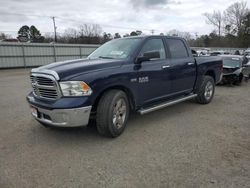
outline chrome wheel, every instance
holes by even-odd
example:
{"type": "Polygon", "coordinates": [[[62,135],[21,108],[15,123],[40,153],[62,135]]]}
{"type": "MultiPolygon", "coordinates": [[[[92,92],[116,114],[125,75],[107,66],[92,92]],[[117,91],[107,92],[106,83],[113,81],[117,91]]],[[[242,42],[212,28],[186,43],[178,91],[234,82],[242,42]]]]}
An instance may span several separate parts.
{"type": "Polygon", "coordinates": [[[126,118],[127,112],[127,108],[126,103],[124,99],[120,98],[121,99],[117,100],[114,106],[113,113],[113,123],[116,127],[116,128],[120,129],[124,124],[126,118]]]}
{"type": "Polygon", "coordinates": [[[205,90],[204,95],[206,99],[206,100],[210,100],[213,94],[213,90],[214,90],[213,84],[209,81],[208,81],[205,87],[205,90]]]}

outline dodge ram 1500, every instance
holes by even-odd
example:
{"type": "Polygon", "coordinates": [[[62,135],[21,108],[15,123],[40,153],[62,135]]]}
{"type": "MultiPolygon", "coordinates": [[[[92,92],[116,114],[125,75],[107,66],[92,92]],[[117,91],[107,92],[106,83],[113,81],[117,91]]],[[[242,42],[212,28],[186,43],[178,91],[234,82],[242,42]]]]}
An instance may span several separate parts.
{"type": "Polygon", "coordinates": [[[198,103],[205,104],[210,103],[213,98],[215,89],[215,84],[220,81],[222,72],[222,60],[218,57],[193,57],[191,50],[184,39],[178,37],[156,36],[137,36],[112,40],[99,47],[85,59],[81,59],[54,63],[31,70],[30,78],[33,91],[28,94],[27,100],[31,108],[31,113],[35,119],[45,126],[70,127],[84,126],[88,124],[90,118],[95,120],[98,132],[103,135],[113,137],[119,136],[125,129],[130,113],[134,111],[143,114],[169,106],[176,103],[195,98],[198,103]]]}

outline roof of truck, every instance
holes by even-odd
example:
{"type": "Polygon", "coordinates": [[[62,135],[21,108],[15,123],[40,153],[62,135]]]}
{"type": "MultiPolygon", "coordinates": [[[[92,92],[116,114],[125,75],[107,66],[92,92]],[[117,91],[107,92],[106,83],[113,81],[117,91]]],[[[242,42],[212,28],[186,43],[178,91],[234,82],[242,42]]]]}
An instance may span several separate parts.
{"type": "Polygon", "coordinates": [[[158,37],[162,37],[171,38],[180,39],[184,39],[182,37],[174,36],[159,35],[139,35],[135,36],[131,36],[120,38],[119,39],[134,38],[143,38],[158,37]]]}

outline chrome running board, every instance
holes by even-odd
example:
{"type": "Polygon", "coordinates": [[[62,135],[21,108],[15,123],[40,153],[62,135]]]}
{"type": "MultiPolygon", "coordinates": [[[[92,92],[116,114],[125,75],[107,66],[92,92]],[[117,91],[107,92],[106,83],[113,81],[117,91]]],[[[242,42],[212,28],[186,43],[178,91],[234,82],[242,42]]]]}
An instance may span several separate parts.
{"type": "Polygon", "coordinates": [[[198,95],[196,94],[191,94],[189,95],[181,98],[175,99],[177,100],[172,100],[165,103],[162,103],[158,105],[155,105],[155,106],[144,109],[141,109],[137,111],[142,115],[143,115],[150,112],[164,108],[168,106],[169,106],[185,101],[196,97],[198,95]]]}

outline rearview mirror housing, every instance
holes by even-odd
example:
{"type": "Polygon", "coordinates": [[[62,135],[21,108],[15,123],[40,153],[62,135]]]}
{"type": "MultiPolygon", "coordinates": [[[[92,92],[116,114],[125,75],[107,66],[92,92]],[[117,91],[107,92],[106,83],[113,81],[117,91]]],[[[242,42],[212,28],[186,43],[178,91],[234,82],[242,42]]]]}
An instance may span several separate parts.
{"type": "Polygon", "coordinates": [[[145,61],[150,61],[148,60],[160,58],[160,52],[158,51],[148,51],[150,52],[146,52],[142,55],[144,56],[137,57],[136,61],[134,62],[137,64],[139,64],[145,61]]]}

